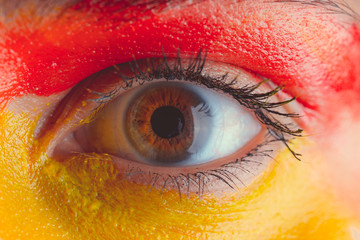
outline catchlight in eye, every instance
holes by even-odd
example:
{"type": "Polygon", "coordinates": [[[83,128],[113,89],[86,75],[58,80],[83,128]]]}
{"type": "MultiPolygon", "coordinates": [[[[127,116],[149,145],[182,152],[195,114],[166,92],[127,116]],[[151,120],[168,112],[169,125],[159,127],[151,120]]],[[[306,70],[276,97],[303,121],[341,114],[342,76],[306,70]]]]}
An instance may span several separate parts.
{"type": "Polygon", "coordinates": [[[237,151],[253,139],[261,130],[261,124],[254,118],[250,112],[233,99],[217,92],[195,84],[179,81],[161,81],[147,84],[137,87],[122,94],[104,107],[97,115],[95,120],[79,129],[75,133],[75,137],[85,150],[111,154],[120,158],[158,166],[191,166],[206,163],[229,155],[237,151]]]}

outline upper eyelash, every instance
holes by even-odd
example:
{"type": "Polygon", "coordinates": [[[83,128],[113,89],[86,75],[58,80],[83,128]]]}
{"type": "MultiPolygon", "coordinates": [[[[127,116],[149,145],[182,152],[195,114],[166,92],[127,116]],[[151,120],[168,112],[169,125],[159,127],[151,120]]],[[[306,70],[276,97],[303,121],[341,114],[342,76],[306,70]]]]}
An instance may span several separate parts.
{"type": "Polygon", "coordinates": [[[273,115],[295,118],[301,117],[295,113],[287,113],[281,112],[275,109],[296,100],[295,97],[284,101],[272,102],[267,101],[271,96],[275,95],[284,88],[279,86],[269,92],[263,93],[255,93],[255,90],[259,88],[266,80],[252,86],[246,85],[239,88],[232,87],[237,82],[237,77],[233,78],[228,84],[223,81],[229,77],[227,73],[219,77],[214,77],[202,74],[206,60],[206,55],[201,50],[194,58],[190,58],[188,66],[184,68],[181,62],[180,51],[179,51],[173,68],[170,67],[165,53],[163,53],[163,64],[155,64],[153,59],[150,59],[151,65],[147,67],[147,72],[142,71],[136,60],[129,62],[129,66],[134,76],[132,77],[125,76],[118,71],[116,64],[114,68],[125,83],[125,87],[116,88],[106,93],[101,93],[89,90],[93,93],[101,97],[91,101],[95,101],[102,105],[113,99],[121,89],[127,89],[132,87],[135,82],[141,85],[146,82],[150,82],[155,79],[159,79],[163,78],[169,81],[177,79],[195,83],[206,86],[207,88],[216,89],[230,95],[243,106],[253,111],[257,119],[262,123],[272,129],[275,135],[280,136],[279,131],[283,133],[298,137],[302,136],[303,130],[299,128],[293,129],[288,125],[282,123],[276,119],[273,115]]]}
{"type": "Polygon", "coordinates": [[[140,85],[153,80],[163,78],[169,81],[177,79],[191,82],[206,86],[207,88],[216,89],[230,95],[243,106],[253,111],[257,119],[262,123],[267,126],[269,134],[279,141],[281,141],[297,160],[300,160],[301,154],[295,152],[289,145],[289,137],[302,137],[303,130],[299,128],[292,129],[292,125],[282,123],[273,116],[275,115],[299,119],[300,115],[295,113],[286,113],[278,111],[277,108],[287,104],[295,100],[295,97],[284,101],[272,102],[267,101],[271,96],[275,95],[284,88],[279,86],[272,90],[264,93],[255,93],[255,90],[259,88],[266,80],[254,85],[246,85],[239,88],[232,87],[237,82],[237,77],[233,78],[228,84],[223,81],[229,77],[227,73],[219,77],[213,77],[202,74],[206,60],[206,51],[204,55],[201,49],[196,56],[190,58],[187,67],[183,67],[179,49],[174,66],[171,68],[168,63],[167,57],[163,50],[163,62],[160,64],[155,64],[153,59],[150,57],[146,72],[142,71],[136,59],[128,63],[131,70],[134,76],[131,77],[122,75],[117,65],[113,66],[117,74],[121,77],[125,84],[125,87],[119,87],[105,93],[101,93],[90,90],[89,91],[101,97],[90,101],[99,102],[99,107],[94,111],[96,112],[106,103],[116,97],[121,89],[128,89],[132,87],[134,82],[140,85]]]}

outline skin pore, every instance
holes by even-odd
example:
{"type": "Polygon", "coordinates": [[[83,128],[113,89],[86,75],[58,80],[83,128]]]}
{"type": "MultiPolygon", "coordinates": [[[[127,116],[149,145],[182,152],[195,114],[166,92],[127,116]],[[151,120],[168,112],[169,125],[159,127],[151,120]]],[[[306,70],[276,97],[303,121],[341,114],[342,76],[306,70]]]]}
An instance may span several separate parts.
{"type": "MultiPolygon", "coordinates": [[[[360,163],[356,158],[359,152],[356,142],[356,133],[360,133],[359,125],[360,55],[360,32],[355,14],[349,15],[327,1],[239,1],[157,1],[153,3],[125,1],[114,2],[74,1],[51,1],[46,4],[35,1],[21,1],[17,4],[1,1],[0,44],[0,100],[1,104],[0,129],[0,239],[248,239],[356,239],[360,231],[360,190],[356,188],[360,175],[360,163]],[[291,144],[292,150],[302,154],[301,161],[296,160],[286,147],[281,145],[269,166],[246,186],[239,185],[235,190],[229,188],[220,194],[207,193],[201,196],[194,191],[181,195],[174,187],[149,189],[147,185],[134,183],[120,176],[119,171],[106,156],[94,154],[73,156],[61,162],[46,155],[48,146],[62,127],[75,119],[89,106],[85,100],[89,93],[75,95],[51,126],[36,137],[42,122],[49,118],[59,102],[69,93],[70,89],[89,76],[113,65],[150,57],[176,57],[180,48],[182,60],[188,58],[201,49],[206,49],[209,62],[221,62],[270,79],[273,84],[284,86],[284,94],[297,97],[297,108],[288,107],[302,115],[296,121],[305,131],[305,137],[296,138],[291,144]],[[305,4],[315,2],[323,4],[305,4]]],[[[356,0],[347,2],[355,10],[360,9],[356,0]]],[[[79,122],[86,122],[87,116],[79,122]]]]}

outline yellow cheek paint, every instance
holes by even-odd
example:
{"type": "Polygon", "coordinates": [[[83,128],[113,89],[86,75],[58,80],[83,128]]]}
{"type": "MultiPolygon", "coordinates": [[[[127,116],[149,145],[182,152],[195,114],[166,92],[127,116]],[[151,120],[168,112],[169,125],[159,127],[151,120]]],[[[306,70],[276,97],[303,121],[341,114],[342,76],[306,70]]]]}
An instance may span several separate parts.
{"type": "Polygon", "coordinates": [[[34,144],[33,135],[35,127],[35,122],[28,119],[27,115],[18,115],[6,112],[1,112],[0,115],[0,239],[6,240],[23,239],[68,239],[68,232],[60,221],[57,212],[50,211],[44,196],[39,194],[37,187],[32,184],[33,177],[29,171],[29,147],[34,144]]]}
{"type": "MultiPolygon", "coordinates": [[[[269,170],[259,177],[248,187],[221,197],[205,195],[200,199],[196,194],[180,199],[178,192],[171,190],[162,191],[155,189],[149,192],[148,186],[137,185],[120,177],[109,158],[93,154],[89,155],[79,155],[60,163],[39,152],[31,152],[30,147],[37,143],[33,139],[35,124],[25,116],[2,113],[0,119],[1,128],[0,151],[0,238],[7,239],[160,239],[262,239],[324,239],[345,240],[350,239],[349,226],[350,222],[340,207],[318,184],[314,171],[316,163],[307,158],[302,162],[296,161],[286,149],[277,156],[269,170]],[[30,165],[30,157],[37,157],[30,165]]],[[[306,143],[297,143],[301,146],[306,143]]]]}

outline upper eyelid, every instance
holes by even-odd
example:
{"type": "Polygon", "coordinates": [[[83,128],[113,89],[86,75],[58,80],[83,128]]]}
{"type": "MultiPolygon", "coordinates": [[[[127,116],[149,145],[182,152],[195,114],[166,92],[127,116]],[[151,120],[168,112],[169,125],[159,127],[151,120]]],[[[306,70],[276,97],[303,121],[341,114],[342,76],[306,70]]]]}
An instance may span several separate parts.
{"type": "Polygon", "coordinates": [[[268,102],[263,99],[268,99],[282,90],[282,87],[274,87],[274,89],[264,93],[254,93],[262,85],[264,81],[254,85],[248,85],[238,88],[233,86],[237,80],[238,76],[229,77],[227,73],[217,77],[213,77],[203,73],[207,56],[200,50],[195,58],[188,59],[189,63],[184,67],[179,50],[178,57],[174,59],[174,66],[169,66],[167,57],[163,52],[163,62],[155,64],[152,59],[146,62],[146,71],[143,73],[136,60],[128,63],[134,76],[128,77],[121,74],[115,64],[114,69],[122,80],[126,80],[125,85],[114,89],[107,93],[100,93],[95,91],[91,92],[99,96],[95,100],[101,105],[117,97],[119,92],[122,88],[126,89],[131,88],[134,83],[141,85],[145,82],[155,79],[165,78],[169,81],[174,79],[183,80],[196,83],[212,89],[216,89],[228,94],[245,107],[252,110],[260,122],[274,129],[274,133],[279,132],[295,136],[302,136],[302,129],[293,129],[289,128],[285,125],[280,124],[272,119],[273,116],[283,116],[295,118],[299,118],[301,115],[290,113],[282,113],[276,110],[279,106],[285,105],[296,99],[294,97],[276,102],[268,102]],[[270,118],[266,115],[269,114],[270,118]]]}
{"type": "MultiPolygon", "coordinates": [[[[65,53],[69,53],[70,54],[57,55],[58,52],[58,48],[56,44],[66,44],[70,39],[64,35],[64,37],[59,36],[60,38],[52,39],[55,35],[51,36],[51,41],[44,43],[41,42],[41,39],[37,39],[38,36],[35,36],[34,40],[40,40],[40,44],[32,46],[27,46],[25,43],[25,50],[21,53],[20,57],[24,56],[24,64],[30,69],[26,73],[25,77],[27,78],[21,80],[19,88],[23,88],[19,95],[25,94],[29,92],[34,93],[38,95],[44,95],[51,94],[67,89],[83,79],[87,76],[91,75],[93,72],[89,70],[85,73],[83,69],[80,68],[80,64],[68,66],[68,64],[63,63],[68,62],[74,61],[73,56],[74,49],[66,49],[65,53]],[[69,73],[60,75],[63,80],[64,84],[56,82],[52,80],[51,76],[57,76],[57,72],[60,67],[69,67],[70,70],[69,73]],[[31,51],[28,51],[35,54],[39,52],[39,56],[37,60],[41,61],[29,61],[30,59],[26,53],[26,49],[31,51]],[[33,79],[48,79],[48,84],[45,86],[43,86],[41,81],[35,80],[33,85],[32,83],[30,88],[29,86],[21,83],[24,82],[32,82],[33,79]],[[54,50],[53,54],[57,56],[53,57],[49,60],[45,55],[43,61],[42,59],[45,48],[47,50],[54,50]],[[38,67],[43,64],[45,62],[44,66],[40,66],[46,68],[50,71],[39,71],[38,67]],[[40,77],[34,78],[35,74],[40,74],[40,77]],[[80,76],[77,69],[81,70],[80,73],[84,73],[80,76]],[[52,67],[54,64],[58,66],[57,68],[52,67]],[[37,64],[37,62],[41,62],[42,64],[37,64]],[[41,47],[43,44],[45,47],[41,47]]],[[[290,81],[286,80],[289,79],[293,82],[297,82],[300,81],[299,77],[290,75],[290,71],[286,71],[284,67],[284,71],[281,76],[281,78],[276,75],[278,73],[270,70],[274,68],[269,68],[267,63],[262,62],[253,66],[247,66],[252,64],[251,59],[255,62],[255,57],[249,56],[245,53],[250,53],[253,47],[251,43],[246,46],[239,47],[239,49],[244,48],[248,51],[237,52],[237,54],[242,53],[242,58],[238,57],[236,61],[240,61],[235,63],[235,60],[230,60],[234,62],[227,62],[230,63],[236,64],[239,66],[244,67],[251,70],[255,72],[260,72],[264,76],[268,77],[272,79],[279,85],[281,85],[283,81],[287,83],[287,90],[288,88],[290,94],[298,96],[296,93],[291,91],[292,83],[288,83],[290,81]],[[246,66],[245,61],[240,59],[250,59],[250,61],[246,61],[247,65],[246,66]],[[287,77],[282,77],[284,74],[287,77]]],[[[106,57],[112,54],[110,54],[103,56],[100,62],[95,67],[93,63],[95,59],[95,54],[91,54],[92,51],[81,52],[81,54],[76,54],[75,56],[80,63],[83,58],[82,66],[85,66],[84,69],[90,69],[89,65],[93,69],[98,67],[100,71],[100,69],[110,66],[110,64],[114,64],[128,61],[132,57],[128,54],[137,54],[136,57],[139,58],[138,53],[145,51],[149,51],[150,50],[140,46],[141,47],[136,53],[134,49],[130,52],[125,50],[125,57],[121,57],[124,55],[121,55],[123,51],[119,54],[116,55],[116,62],[107,63],[111,61],[106,57]]],[[[95,49],[100,48],[100,51],[104,51],[102,45],[97,45],[98,38],[91,35],[93,41],[86,39],[77,40],[75,37],[69,45],[72,47],[80,45],[81,41],[85,40],[91,44],[85,45],[85,48],[95,49]]],[[[277,45],[271,53],[272,57],[278,58],[282,56],[283,50],[292,51],[290,47],[289,48],[291,41],[286,43],[286,49],[282,49],[281,44],[277,45]],[[279,49],[279,53],[275,52],[279,49]]],[[[301,101],[309,107],[313,107],[313,105],[310,105],[307,100],[307,95],[303,95],[299,97],[299,101],[301,101]]],[[[302,81],[306,81],[311,74],[307,71],[301,71],[302,74],[308,74],[301,77],[301,82],[302,81]]],[[[178,40],[183,44],[179,47],[184,48],[185,44],[190,45],[185,37],[178,40]]],[[[199,45],[213,44],[213,41],[206,40],[209,38],[205,38],[204,42],[199,41],[199,45]]],[[[302,59],[302,61],[315,61],[315,58],[310,58],[308,55],[304,56],[300,56],[307,59],[302,59]]],[[[172,34],[171,30],[163,26],[163,30],[165,34],[172,34]]],[[[218,47],[222,46],[226,43],[228,45],[235,44],[233,43],[224,42],[220,42],[215,46],[218,47]]],[[[145,52],[149,55],[154,55],[155,58],[161,52],[145,52]]],[[[142,39],[138,35],[134,35],[133,39],[135,39],[134,43],[142,39]]],[[[213,60],[217,59],[219,54],[213,52],[213,60]]],[[[147,33],[145,28],[141,28],[149,35],[143,34],[143,36],[152,36],[151,32],[147,33]]],[[[17,79],[6,82],[4,84],[12,84],[17,79]]],[[[130,44],[129,45],[125,45],[124,49],[134,47],[130,44]]],[[[305,66],[300,64],[297,69],[304,68],[305,66]]],[[[117,40],[123,37],[123,35],[118,34],[117,40]]],[[[79,32],[75,31],[74,35],[79,33],[84,33],[82,30],[79,32]]],[[[229,29],[229,34],[236,34],[229,29]]],[[[116,53],[111,56],[112,62],[116,53]]],[[[236,55],[228,57],[230,59],[236,57],[236,55]]],[[[47,34],[51,35],[51,28],[47,34]]],[[[124,40],[133,38],[128,37],[125,37],[124,40]]],[[[317,101],[312,101],[315,106],[317,101]]],[[[108,16],[104,16],[105,22],[108,16]]],[[[281,59],[285,62],[289,59],[281,59]]],[[[312,78],[312,82],[316,82],[317,79],[313,80],[312,78]]],[[[112,45],[114,49],[118,46],[112,45]]],[[[323,71],[320,68],[315,70],[323,71]]],[[[230,49],[235,46],[230,46],[229,49],[230,49]]],[[[110,37],[105,40],[109,41],[110,37]]],[[[112,36],[112,32],[108,35],[112,36]]],[[[169,48],[169,45],[164,47],[169,48]]],[[[83,28],[79,28],[75,30],[78,30],[83,28]]],[[[116,49],[119,51],[120,47],[116,49]]],[[[263,61],[267,59],[262,58],[263,61]]],[[[68,24],[68,21],[64,23],[68,24]]],[[[263,42],[269,42],[268,40],[263,42]]],[[[291,55],[288,52],[287,55],[291,55]]],[[[318,66],[315,63],[314,66],[318,66]]],[[[318,76],[322,76],[320,73],[318,76]]],[[[329,84],[332,81],[328,81],[329,84]]],[[[276,43],[281,42],[280,40],[276,43]]],[[[197,35],[193,37],[198,37],[197,35]]],[[[153,39],[158,39],[157,37],[153,39]]],[[[151,51],[154,49],[152,47],[151,51]]],[[[332,62],[328,64],[333,64],[332,62]]],[[[23,69],[18,69],[21,71],[23,69]]],[[[166,18],[164,21],[166,22],[166,18]]],[[[347,31],[347,29],[343,31],[347,31]]],[[[13,46],[9,46],[10,48],[13,46]]],[[[93,18],[96,19],[96,17],[93,18]]],[[[73,22],[70,23],[73,24],[73,22]]]]}

